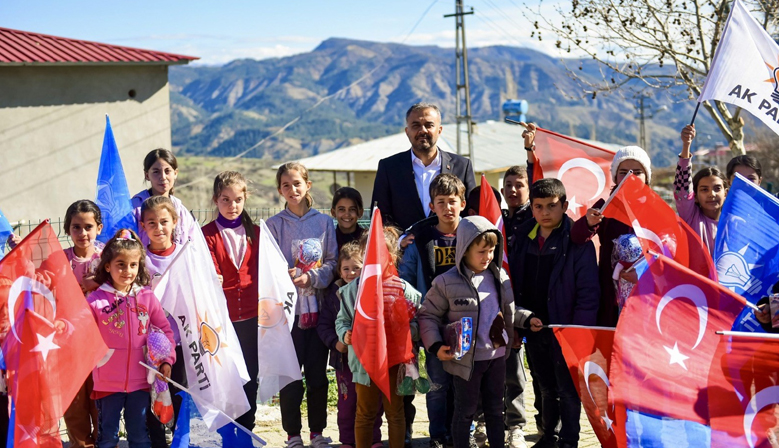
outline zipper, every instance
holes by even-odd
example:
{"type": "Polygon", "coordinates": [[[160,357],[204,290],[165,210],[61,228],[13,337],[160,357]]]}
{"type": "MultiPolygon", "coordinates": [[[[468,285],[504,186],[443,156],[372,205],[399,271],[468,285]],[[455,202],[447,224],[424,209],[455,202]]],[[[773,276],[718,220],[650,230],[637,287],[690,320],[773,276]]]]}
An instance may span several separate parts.
{"type": "Polygon", "coordinates": [[[460,274],[464,276],[472,292],[476,298],[477,304],[477,308],[476,321],[474,325],[474,330],[473,334],[471,338],[473,351],[470,358],[470,370],[469,374],[468,381],[470,381],[472,376],[475,359],[476,341],[478,338],[478,331],[480,316],[481,301],[479,298],[478,290],[473,286],[472,281],[472,276],[469,280],[466,275],[460,274]]]}
{"type": "Polygon", "coordinates": [[[128,336],[128,348],[126,360],[127,360],[126,372],[124,388],[124,392],[127,393],[129,383],[130,363],[130,355],[132,348],[132,334],[130,322],[131,318],[130,316],[129,301],[129,292],[125,301],[125,305],[127,317],[127,322],[126,329],[128,336]]]}

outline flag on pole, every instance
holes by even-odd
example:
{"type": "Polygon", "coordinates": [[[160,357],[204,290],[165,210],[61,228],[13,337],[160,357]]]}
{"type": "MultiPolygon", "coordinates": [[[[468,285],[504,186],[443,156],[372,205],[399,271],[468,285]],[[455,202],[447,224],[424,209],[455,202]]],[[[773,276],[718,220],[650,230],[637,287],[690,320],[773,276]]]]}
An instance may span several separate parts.
{"type": "Polygon", "coordinates": [[[775,132],[779,134],[779,47],[772,37],[751,14],[740,0],[735,0],[713,58],[710,69],[698,100],[699,103],[709,100],[717,100],[735,105],[748,111],[763,122],[775,132]]]}
{"type": "Polygon", "coordinates": [[[263,219],[259,223],[260,228],[258,262],[259,269],[258,346],[259,372],[258,376],[259,384],[258,397],[261,402],[268,401],[289,383],[302,379],[301,372],[291,334],[295,319],[295,310],[297,299],[297,289],[294,285],[288,272],[286,259],[263,219]]]}
{"type": "Polygon", "coordinates": [[[611,181],[610,167],[615,153],[588,143],[541,128],[537,128],[535,139],[536,147],[535,153],[538,160],[534,167],[534,182],[544,177],[553,177],[562,181],[565,187],[569,204],[568,209],[569,216],[575,220],[586,214],[586,210],[600,199],[605,199],[609,196],[611,181]]]}
{"type": "Polygon", "coordinates": [[[694,272],[662,255],[658,255],[641,278],[622,311],[616,331],[611,369],[614,382],[614,402],[630,410],[665,418],[677,419],[707,425],[708,421],[705,399],[710,366],[718,343],[717,330],[728,330],[744,305],[744,299],[709,279],[694,272]]]}
{"type": "Polygon", "coordinates": [[[389,370],[387,347],[387,336],[385,330],[383,280],[391,269],[391,260],[385,243],[383,223],[378,208],[374,208],[371,221],[363,265],[358,289],[352,333],[352,343],[355,354],[368,374],[372,382],[377,385],[384,395],[391,400],[389,381],[394,379],[389,378],[389,370]]]}
{"type": "Polygon", "coordinates": [[[203,400],[194,399],[206,425],[213,431],[229,422],[222,413],[234,419],[246,413],[250,407],[242,386],[250,379],[243,357],[239,341],[229,318],[225,296],[218,278],[205,240],[201,232],[195,232],[192,239],[182,247],[180,252],[154,288],[155,295],[159,298],[164,309],[175,319],[180,333],[188,383],[192,392],[196,393],[203,400]]]}
{"type": "Polygon", "coordinates": [[[615,329],[607,327],[560,326],[552,329],[561,347],[563,355],[589,421],[603,448],[618,448],[618,437],[624,438],[624,428],[619,428],[617,424],[621,419],[617,417],[619,412],[610,402],[610,394],[611,384],[609,376],[615,329]]]}
{"type": "Polygon", "coordinates": [[[503,254],[502,267],[509,275],[508,252],[506,244],[507,239],[505,233],[502,211],[490,185],[482,173],[480,191],[480,200],[479,215],[484,217],[497,227],[503,236],[503,254]]]}
{"type": "MultiPolygon", "coordinates": [[[[736,174],[721,211],[714,252],[720,284],[742,296],[749,302],[756,304],[760,298],[769,294],[772,287],[779,279],[779,200],[755,184],[736,174]]],[[[763,332],[751,308],[745,308],[735,323],[734,330],[763,332]]]]}
{"type": "Polygon", "coordinates": [[[10,330],[5,339],[3,350],[8,376],[9,395],[15,404],[14,446],[21,448],[37,446],[60,446],[58,422],[87,377],[108,351],[92,314],[53,229],[46,220],[38,226],[13,250],[0,263],[0,277],[6,281],[0,291],[0,305],[7,317],[10,330]]]}
{"type": "Polygon", "coordinates": [[[0,259],[2,259],[4,255],[7,241],[13,232],[13,229],[7,219],[4,215],[0,209],[0,259]]]}
{"type": "Polygon", "coordinates": [[[132,212],[131,196],[127,184],[119,153],[108,116],[106,114],[106,125],[100,161],[97,182],[96,204],[100,207],[103,224],[103,230],[97,239],[105,244],[121,228],[137,229],[137,225],[132,212]]]}

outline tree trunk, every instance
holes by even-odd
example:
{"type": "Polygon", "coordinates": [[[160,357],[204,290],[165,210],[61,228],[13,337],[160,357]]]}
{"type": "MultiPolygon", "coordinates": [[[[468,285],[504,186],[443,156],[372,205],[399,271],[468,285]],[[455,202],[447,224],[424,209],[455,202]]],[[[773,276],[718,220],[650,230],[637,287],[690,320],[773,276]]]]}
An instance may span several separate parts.
{"type": "Polygon", "coordinates": [[[729,141],[729,146],[733,157],[745,154],[744,139],[744,134],[743,130],[744,124],[743,118],[739,116],[726,120],[732,132],[732,137],[729,141]]]}

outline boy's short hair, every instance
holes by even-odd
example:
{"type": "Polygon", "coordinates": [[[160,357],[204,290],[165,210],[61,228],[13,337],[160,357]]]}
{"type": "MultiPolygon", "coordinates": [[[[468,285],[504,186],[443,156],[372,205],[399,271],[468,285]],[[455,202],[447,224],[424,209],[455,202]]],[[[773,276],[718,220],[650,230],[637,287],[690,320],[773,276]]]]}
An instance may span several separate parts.
{"type": "Polygon", "coordinates": [[[338,275],[340,278],[340,270],[344,261],[351,259],[357,259],[362,265],[362,254],[359,241],[351,241],[344,244],[340,250],[338,259],[337,263],[338,275]]]}
{"type": "Polygon", "coordinates": [[[465,203],[465,195],[466,191],[463,182],[455,175],[448,173],[443,173],[436,176],[432,181],[429,188],[429,194],[431,203],[433,203],[436,196],[443,196],[456,195],[465,203]]]}
{"type": "Polygon", "coordinates": [[[480,233],[471,243],[468,248],[475,247],[480,245],[485,242],[488,247],[496,247],[498,243],[498,236],[495,231],[491,230],[487,230],[487,231],[480,233]]]}
{"type": "MultiPolygon", "coordinates": [[[[479,214],[480,207],[481,191],[481,186],[476,186],[471,192],[468,196],[466,203],[467,211],[473,210],[475,214],[479,214]]],[[[491,187],[494,195],[500,207],[502,199],[499,191],[493,187],[491,187]]]]}
{"type": "Polygon", "coordinates": [[[532,205],[533,200],[537,198],[550,198],[555,197],[559,198],[560,202],[566,202],[567,198],[565,188],[563,184],[560,180],[553,178],[545,178],[534,182],[530,189],[529,197],[532,205]]]}
{"type": "Polygon", "coordinates": [[[505,179],[510,176],[515,176],[521,179],[528,179],[527,170],[526,168],[521,166],[516,165],[509,167],[503,176],[503,181],[505,185],[505,179]]]}

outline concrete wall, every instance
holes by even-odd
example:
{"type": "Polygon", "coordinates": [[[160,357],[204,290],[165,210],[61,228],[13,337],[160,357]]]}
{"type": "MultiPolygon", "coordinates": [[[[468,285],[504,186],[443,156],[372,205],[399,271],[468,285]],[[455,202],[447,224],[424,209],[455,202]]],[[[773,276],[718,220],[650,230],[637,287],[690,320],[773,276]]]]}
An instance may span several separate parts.
{"type": "Polygon", "coordinates": [[[146,153],[157,147],[171,148],[169,93],[166,66],[35,66],[5,67],[0,64],[0,207],[10,221],[62,217],[70,204],[79,199],[94,199],[97,175],[105,126],[105,114],[109,115],[132,195],[143,188],[142,162],[146,153]]]}

